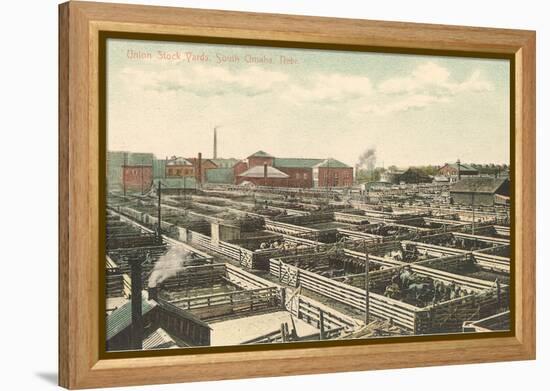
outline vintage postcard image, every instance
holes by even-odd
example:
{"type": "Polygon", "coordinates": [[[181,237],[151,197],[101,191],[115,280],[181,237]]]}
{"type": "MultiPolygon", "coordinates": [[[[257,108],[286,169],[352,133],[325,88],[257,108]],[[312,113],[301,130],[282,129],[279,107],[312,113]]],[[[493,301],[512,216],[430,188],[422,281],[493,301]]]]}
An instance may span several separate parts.
{"type": "Polygon", "coordinates": [[[105,301],[105,344],[107,352],[222,346],[500,332],[510,330],[511,239],[510,234],[513,172],[510,139],[510,61],[499,59],[143,40],[107,38],[106,46],[106,164],[105,301]]]}

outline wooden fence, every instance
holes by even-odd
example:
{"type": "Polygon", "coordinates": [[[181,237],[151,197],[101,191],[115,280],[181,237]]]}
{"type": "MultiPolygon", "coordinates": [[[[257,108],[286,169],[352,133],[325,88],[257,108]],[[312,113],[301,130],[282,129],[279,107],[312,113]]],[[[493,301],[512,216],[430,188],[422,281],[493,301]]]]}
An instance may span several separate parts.
{"type": "Polygon", "coordinates": [[[218,319],[230,316],[239,316],[250,313],[256,313],[280,307],[279,290],[277,287],[269,287],[247,290],[240,290],[229,292],[171,300],[171,304],[188,311],[203,320],[207,320],[218,319]]]}
{"type": "Polygon", "coordinates": [[[506,257],[503,257],[486,253],[486,251],[490,251],[491,249],[480,250],[471,252],[466,250],[453,248],[420,242],[407,241],[403,241],[404,246],[411,245],[416,247],[419,251],[424,252],[431,256],[437,257],[453,255],[463,255],[470,254],[479,266],[484,269],[493,271],[509,273],[510,269],[510,259],[506,257]]]}
{"type": "Polygon", "coordinates": [[[490,316],[502,311],[503,308],[507,308],[509,297],[509,290],[507,286],[503,286],[498,290],[495,288],[476,293],[468,296],[443,302],[425,308],[416,312],[416,331],[421,334],[432,333],[438,333],[461,332],[464,321],[476,320],[490,316]]]}
{"type": "MultiPolygon", "coordinates": [[[[435,270],[419,266],[411,265],[414,271],[443,281],[457,283],[474,291],[470,298],[461,298],[468,304],[463,305],[461,300],[450,301],[426,308],[420,308],[370,291],[369,298],[370,313],[379,318],[389,320],[411,333],[418,334],[450,330],[459,331],[462,324],[457,319],[466,320],[477,314],[484,314],[489,313],[497,308],[497,300],[502,304],[507,303],[505,297],[508,287],[502,285],[500,292],[496,292],[491,283],[484,281],[435,270]],[[457,318],[443,316],[453,311],[457,311],[457,318]]],[[[300,286],[320,295],[351,307],[360,312],[364,312],[366,304],[366,290],[362,289],[286,264],[279,259],[271,259],[270,273],[277,277],[281,283],[295,287],[300,286]]],[[[370,276],[372,283],[376,280],[378,274],[385,280],[392,277],[393,270],[387,269],[377,272],[373,272],[370,276]]]]}
{"type": "Polygon", "coordinates": [[[299,294],[292,297],[286,304],[287,310],[293,315],[320,330],[323,322],[323,334],[324,339],[329,339],[329,337],[335,337],[346,332],[351,332],[361,326],[362,323],[330,307],[324,305],[313,299],[312,299],[299,294]]]}
{"type": "Polygon", "coordinates": [[[256,264],[254,258],[254,252],[239,246],[223,241],[213,242],[211,237],[192,231],[187,231],[186,237],[188,243],[195,244],[207,250],[209,250],[227,257],[234,260],[238,261],[240,265],[249,269],[259,268],[260,265],[256,264]]]}
{"type": "MultiPolygon", "coordinates": [[[[278,277],[278,273],[281,275],[280,282],[292,286],[300,286],[312,291],[323,296],[349,306],[360,312],[364,312],[366,304],[366,290],[345,284],[296,267],[285,263],[278,259],[271,259],[273,266],[270,270],[272,274],[278,277]]],[[[414,333],[414,314],[416,310],[414,306],[373,293],[369,295],[370,310],[372,314],[384,319],[391,319],[400,326],[414,333]]]]}
{"type": "Polygon", "coordinates": [[[240,268],[236,266],[226,263],[225,266],[226,274],[226,278],[232,283],[244,289],[253,289],[271,287],[277,287],[277,285],[263,278],[259,277],[240,268]]]}
{"type": "Polygon", "coordinates": [[[310,233],[314,233],[319,231],[313,228],[304,227],[284,222],[270,220],[266,219],[265,222],[265,229],[273,232],[291,235],[300,234],[310,233]]]}
{"type": "Polygon", "coordinates": [[[182,287],[187,288],[192,288],[220,284],[225,276],[226,272],[225,264],[221,263],[213,264],[185,267],[181,270],[177,271],[174,275],[164,280],[161,284],[162,288],[168,290],[178,290],[182,287]]]}

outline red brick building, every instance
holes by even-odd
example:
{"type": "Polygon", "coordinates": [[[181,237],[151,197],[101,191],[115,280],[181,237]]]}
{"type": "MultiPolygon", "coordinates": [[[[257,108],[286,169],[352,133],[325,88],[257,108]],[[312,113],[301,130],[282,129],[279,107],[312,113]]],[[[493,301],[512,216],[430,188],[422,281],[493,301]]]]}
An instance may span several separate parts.
{"type": "Polygon", "coordinates": [[[217,168],[219,167],[210,159],[200,159],[200,164],[199,163],[199,158],[187,158],[186,160],[190,162],[193,166],[193,172],[196,179],[199,183],[205,183],[206,179],[206,171],[217,168]],[[199,171],[201,172],[201,176],[199,178],[199,171]]]}
{"type": "Polygon", "coordinates": [[[180,157],[173,156],[173,158],[167,159],[166,166],[166,177],[195,177],[195,168],[192,162],[187,159],[180,157]]]}
{"type": "Polygon", "coordinates": [[[468,165],[459,163],[447,163],[438,170],[438,174],[448,177],[458,177],[459,173],[459,167],[460,169],[460,176],[475,176],[479,175],[479,171],[476,169],[468,165]]]}
{"type": "Polygon", "coordinates": [[[123,176],[122,180],[123,190],[126,192],[139,192],[143,193],[148,191],[151,186],[153,178],[153,170],[152,166],[136,165],[127,165],[122,167],[123,169],[122,176],[123,176]]]}
{"type": "Polygon", "coordinates": [[[248,167],[263,166],[265,162],[268,166],[273,166],[273,161],[275,158],[271,155],[261,150],[251,155],[247,158],[248,162],[248,167]]]}
{"type": "Polygon", "coordinates": [[[353,185],[353,167],[350,167],[339,161],[331,158],[332,159],[326,159],[322,162],[314,166],[313,173],[314,175],[316,187],[348,187],[353,185]]]}
{"type": "MultiPolygon", "coordinates": [[[[337,160],[333,159],[297,158],[281,158],[275,157],[263,151],[259,151],[248,157],[248,168],[261,167],[265,164],[269,167],[275,168],[279,172],[286,174],[284,178],[278,174],[278,178],[271,178],[266,182],[275,184],[265,186],[278,186],[303,188],[324,187],[347,187],[353,185],[353,168],[337,160]]],[[[256,183],[256,180],[251,180],[252,183],[256,183]]]]}
{"type": "Polygon", "coordinates": [[[233,166],[233,170],[234,176],[235,178],[244,172],[248,169],[248,165],[247,165],[246,161],[239,161],[233,166]]]}

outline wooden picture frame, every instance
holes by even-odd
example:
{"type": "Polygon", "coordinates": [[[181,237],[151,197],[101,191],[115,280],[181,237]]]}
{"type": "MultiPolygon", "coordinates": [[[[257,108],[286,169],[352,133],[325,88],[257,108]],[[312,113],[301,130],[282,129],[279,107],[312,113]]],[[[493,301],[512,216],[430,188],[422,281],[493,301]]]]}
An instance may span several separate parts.
{"type": "Polygon", "coordinates": [[[59,384],[69,389],[305,374],[502,361],[535,359],[535,32],[531,31],[297,16],[81,2],[71,2],[59,5],[59,325],[59,384]],[[100,294],[101,222],[99,216],[102,192],[100,186],[106,160],[101,157],[100,118],[101,107],[99,75],[100,35],[105,31],[122,33],[159,34],[170,37],[189,36],[205,39],[223,39],[229,42],[260,41],[292,46],[310,45],[391,52],[430,54],[448,53],[459,56],[491,55],[510,58],[515,65],[512,77],[514,81],[513,139],[515,172],[514,248],[513,331],[505,336],[458,339],[439,337],[428,341],[420,340],[308,347],[264,348],[251,351],[204,352],[181,355],[157,355],[145,357],[103,358],[99,346],[100,294]]]}

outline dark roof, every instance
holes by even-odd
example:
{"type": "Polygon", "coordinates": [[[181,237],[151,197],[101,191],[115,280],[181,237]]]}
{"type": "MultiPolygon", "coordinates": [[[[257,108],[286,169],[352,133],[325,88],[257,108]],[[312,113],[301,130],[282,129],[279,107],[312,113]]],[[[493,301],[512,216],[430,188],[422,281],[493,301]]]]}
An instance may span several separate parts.
{"type": "MultiPolygon", "coordinates": [[[[114,311],[108,316],[106,321],[107,325],[106,336],[107,340],[109,340],[128,327],[131,323],[132,314],[131,305],[131,300],[114,311]]],[[[147,295],[142,292],[142,314],[144,315],[158,305],[155,301],[151,301],[144,299],[147,295]]]]}
{"type": "Polygon", "coordinates": [[[273,166],[277,167],[286,168],[313,168],[317,164],[324,161],[323,159],[319,159],[297,158],[275,158],[273,162],[273,166]]]}
{"type": "MultiPolygon", "coordinates": [[[[264,178],[264,166],[254,166],[238,176],[249,178],[264,178]]],[[[271,166],[267,166],[267,178],[289,178],[289,175],[271,166]]]]}
{"type": "Polygon", "coordinates": [[[408,169],[400,175],[415,174],[416,174],[422,177],[424,177],[429,178],[430,176],[420,169],[413,167],[411,167],[408,169]]]}
{"type": "MultiPolygon", "coordinates": [[[[460,165],[460,169],[461,173],[468,173],[466,172],[478,173],[478,170],[468,165],[461,163],[460,165]]],[[[456,163],[446,163],[442,168],[446,166],[453,168],[453,169],[458,170],[458,164],[456,163]]]]}
{"type": "Polygon", "coordinates": [[[260,150],[249,156],[250,157],[262,157],[273,158],[273,156],[264,151],[260,150]]]}
{"type": "Polygon", "coordinates": [[[451,186],[451,192],[468,193],[494,193],[504,184],[509,181],[505,178],[479,177],[475,177],[473,178],[465,178],[456,183],[451,186]]]}

